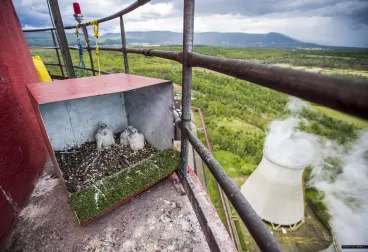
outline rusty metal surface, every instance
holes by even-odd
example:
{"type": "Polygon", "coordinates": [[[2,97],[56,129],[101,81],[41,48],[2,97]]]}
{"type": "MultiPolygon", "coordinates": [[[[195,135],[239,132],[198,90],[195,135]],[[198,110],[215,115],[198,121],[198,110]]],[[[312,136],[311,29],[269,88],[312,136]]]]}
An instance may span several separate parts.
{"type": "Polygon", "coordinates": [[[194,147],[205,163],[236,210],[242,220],[253,237],[259,247],[263,251],[282,251],[281,247],[265,225],[246,199],[234,183],[214,157],[206,148],[199,139],[194,136],[190,129],[185,128],[185,133],[193,147],[194,147]]]}
{"type": "Polygon", "coordinates": [[[63,24],[59,7],[58,2],[57,0],[50,0],[47,2],[51,5],[50,6],[56,29],[59,40],[59,44],[62,56],[64,60],[69,78],[76,78],[73,66],[73,64],[70,53],[68,49],[68,42],[66,37],[65,30],[63,24]]]}
{"type": "MultiPolygon", "coordinates": [[[[335,77],[319,74],[312,73],[291,69],[255,63],[242,60],[229,59],[202,55],[193,52],[189,52],[189,57],[186,65],[194,67],[201,67],[252,82],[256,84],[308,100],[352,115],[367,119],[368,115],[368,83],[367,81],[335,77]]],[[[183,53],[159,50],[147,49],[125,48],[127,49],[118,48],[104,47],[99,50],[114,51],[132,53],[163,58],[183,63],[183,53]]],[[[78,48],[70,47],[69,48],[75,50],[78,48]]],[[[50,49],[56,49],[52,46],[50,49]]]]}
{"type": "MultiPolygon", "coordinates": [[[[111,15],[97,20],[98,23],[102,23],[116,18],[129,13],[130,12],[136,9],[141,6],[145,5],[147,3],[151,1],[149,0],[137,0],[132,4],[124,9],[116,13],[111,15]]],[[[24,29],[23,32],[35,32],[42,31],[55,30],[55,28],[54,27],[50,27],[48,28],[28,29],[24,29]]],[[[77,27],[75,26],[65,26],[64,29],[74,29],[77,27]]],[[[80,24],[80,26],[89,25],[90,25],[90,22],[88,22],[80,24]]]]}
{"type": "MultiPolygon", "coordinates": [[[[100,72],[97,70],[92,68],[88,68],[76,66],[72,66],[75,68],[79,69],[83,69],[94,72],[100,72]]],[[[58,63],[44,63],[45,66],[60,66],[58,63]]],[[[57,79],[66,79],[67,77],[55,75],[51,75],[53,76],[57,79]]],[[[104,74],[113,74],[112,72],[102,71],[103,70],[99,71],[104,74]]],[[[61,63],[61,67],[62,67],[66,65],[62,64],[61,63]]]]}
{"type": "Polygon", "coordinates": [[[86,25],[83,25],[82,27],[85,39],[87,45],[87,49],[89,56],[91,68],[93,76],[95,76],[95,72],[98,72],[98,70],[95,71],[94,69],[94,65],[91,49],[89,38],[88,29],[87,31],[86,25]]]}
{"type": "Polygon", "coordinates": [[[56,46],[50,47],[52,46],[47,47],[37,46],[30,46],[27,48],[32,49],[60,49],[60,47],[56,46]]]}
{"type": "MultiPolygon", "coordinates": [[[[182,74],[182,113],[181,118],[184,128],[191,129],[191,100],[192,78],[192,67],[188,65],[188,60],[189,54],[192,50],[193,46],[194,22],[194,10],[195,0],[184,0],[184,18],[183,35],[182,74]]],[[[182,132],[181,139],[181,147],[182,169],[183,176],[186,177],[187,175],[189,144],[187,136],[184,131],[182,132]]]]}
{"type": "Polygon", "coordinates": [[[151,56],[163,58],[176,61],[180,63],[182,62],[182,52],[176,52],[160,50],[144,49],[126,48],[126,52],[130,53],[141,54],[145,55],[146,56],[151,56]]]}
{"type": "MultiPolygon", "coordinates": [[[[93,73],[99,72],[103,74],[114,74],[111,72],[109,72],[101,70],[100,71],[96,69],[92,68],[88,68],[76,66],[73,67],[79,69],[84,69],[90,71],[94,72],[93,73]]],[[[92,74],[94,75],[96,74],[92,74]]]]}
{"type": "Polygon", "coordinates": [[[164,83],[169,83],[170,81],[127,74],[111,74],[107,75],[99,76],[81,78],[58,81],[53,86],[46,83],[27,84],[27,88],[38,104],[42,104],[47,103],[74,99],[107,94],[127,91],[153,85],[164,83]]]}
{"type": "Polygon", "coordinates": [[[206,238],[208,245],[212,251],[231,252],[237,252],[232,240],[227,232],[212,203],[208,195],[202,186],[198,178],[190,167],[188,167],[188,173],[185,178],[182,173],[178,173],[180,180],[187,195],[200,224],[206,238]]]}
{"type": "Polygon", "coordinates": [[[64,80],[68,78],[64,76],[54,75],[50,74],[50,76],[52,79],[53,80],[64,80]]]}
{"type": "Polygon", "coordinates": [[[126,47],[126,43],[125,30],[123,16],[120,16],[120,27],[121,37],[123,53],[124,65],[124,69],[125,73],[129,73],[129,69],[128,58],[127,52],[124,50],[126,47]]]}
{"type": "MultiPolygon", "coordinates": [[[[60,58],[59,52],[57,48],[55,50],[57,57],[58,61],[58,65],[59,65],[62,76],[62,77],[66,76],[64,74],[64,72],[60,58]]],[[[53,41],[54,46],[57,47],[57,44],[54,32],[52,29],[51,33],[53,41]]]]}
{"type": "Polygon", "coordinates": [[[361,80],[355,80],[330,76],[268,65],[261,64],[240,60],[222,58],[202,55],[195,53],[190,53],[189,64],[194,67],[201,67],[225,74],[261,85],[265,87],[269,88],[313,102],[356,116],[368,119],[368,82],[361,80]]]}

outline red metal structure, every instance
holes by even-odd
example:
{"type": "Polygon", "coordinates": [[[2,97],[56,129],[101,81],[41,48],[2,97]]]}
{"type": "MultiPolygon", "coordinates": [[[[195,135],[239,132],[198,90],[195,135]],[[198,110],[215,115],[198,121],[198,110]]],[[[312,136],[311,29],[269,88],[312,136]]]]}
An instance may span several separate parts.
{"type": "Polygon", "coordinates": [[[31,83],[39,82],[37,74],[18,19],[16,15],[14,7],[11,0],[6,0],[1,2],[0,13],[0,42],[1,46],[0,61],[0,137],[1,141],[0,150],[0,237],[0,244],[4,241],[9,233],[20,210],[29,196],[33,189],[35,181],[42,171],[46,159],[47,153],[26,89],[25,85],[31,83]]]}

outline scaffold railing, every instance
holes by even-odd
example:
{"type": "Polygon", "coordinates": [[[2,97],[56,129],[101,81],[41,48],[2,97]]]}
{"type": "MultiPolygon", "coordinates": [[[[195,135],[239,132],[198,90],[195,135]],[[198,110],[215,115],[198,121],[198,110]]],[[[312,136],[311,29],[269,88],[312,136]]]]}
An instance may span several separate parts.
{"type": "MultiPolygon", "coordinates": [[[[181,155],[183,163],[181,178],[185,182],[188,165],[188,144],[190,143],[208,167],[243,221],[259,247],[263,251],[282,251],[281,247],[234,183],[211,153],[191,131],[191,112],[192,67],[200,67],[251,82],[255,84],[301,98],[361,118],[368,119],[368,81],[355,80],[273,66],[255,63],[244,60],[237,60],[203,55],[193,52],[194,16],[195,0],[184,0],[183,48],[181,52],[176,52],[144,48],[127,48],[123,16],[149,2],[149,0],[138,0],[126,8],[112,15],[96,20],[100,23],[120,18],[120,30],[122,43],[122,47],[100,47],[99,50],[104,51],[121,52],[124,62],[124,72],[129,73],[128,53],[173,60],[182,64],[182,116],[176,125],[182,129],[181,143],[181,155]]],[[[23,32],[31,32],[50,31],[53,38],[54,47],[29,47],[33,49],[50,49],[56,51],[58,63],[46,63],[47,66],[60,66],[61,76],[51,75],[56,79],[70,78],[72,76],[64,74],[64,67],[68,65],[73,68],[77,68],[71,61],[61,57],[59,51],[77,50],[78,47],[58,45],[54,33],[58,25],[58,20],[55,20],[55,27],[23,30],[23,32]]],[[[91,67],[86,69],[94,75],[99,71],[94,68],[92,51],[97,48],[90,46],[87,27],[91,24],[87,22],[81,24],[87,45],[83,49],[88,51],[91,67]]],[[[65,26],[60,29],[75,29],[76,26],[65,26]]],[[[110,72],[100,71],[105,75],[110,72]]],[[[50,0],[50,4],[56,0],[50,0]]]]}

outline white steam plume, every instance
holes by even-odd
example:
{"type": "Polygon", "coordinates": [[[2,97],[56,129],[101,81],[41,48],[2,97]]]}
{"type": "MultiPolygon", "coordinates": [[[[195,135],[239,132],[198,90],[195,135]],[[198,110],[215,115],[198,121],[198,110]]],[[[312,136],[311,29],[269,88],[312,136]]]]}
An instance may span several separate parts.
{"type": "MultiPolygon", "coordinates": [[[[295,117],[290,117],[285,120],[274,120],[270,125],[264,148],[265,152],[269,158],[287,166],[301,166],[309,164],[312,170],[309,185],[314,187],[325,195],[324,201],[331,216],[330,225],[333,231],[337,236],[340,245],[368,244],[368,132],[362,132],[357,140],[349,148],[338,145],[336,142],[315,135],[300,131],[296,128],[302,120],[306,123],[305,119],[300,119],[295,117]],[[337,160],[341,166],[342,171],[337,172],[338,167],[334,167],[327,160],[337,160]],[[331,169],[326,169],[326,164],[331,169]]],[[[308,107],[308,103],[292,97],[286,107],[295,114],[308,107]]]]}
{"type": "Polygon", "coordinates": [[[277,162],[286,166],[306,166],[310,164],[312,160],[315,155],[314,141],[316,141],[316,137],[310,134],[296,130],[296,127],[299,125],[300,121],[298,118],[293,117],[289,117],[288,119],[282,121],[280,120],[275,120],[270,124],[270,128],[266,139],[265,144],[264,150],[267,156],[271,159],[277,161],[277,162]]]}
{"type": "Polygon", "coordinates": [[[336,233],[339,245],[364,245],[368,244],[368,131],[361,134],[359,138],[353,143],[353,147],[349,150],[341,155],[341,159],[342,173],[335,175],[331,169],[323,169],[323,165],[319,164],[312,167],[312,179],[309,184],[316,188],[325,195],[324,200],[331,216],[330,225],[334,233],[336,233]],[[336,177],[332,182],[331,177],[336,177]]]}

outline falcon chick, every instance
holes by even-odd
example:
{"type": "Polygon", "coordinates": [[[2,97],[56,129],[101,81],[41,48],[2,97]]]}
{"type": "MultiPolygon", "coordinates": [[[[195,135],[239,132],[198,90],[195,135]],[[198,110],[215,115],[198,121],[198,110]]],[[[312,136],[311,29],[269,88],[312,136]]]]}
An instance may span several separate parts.
{"type": "Polygon", "coordinates": [[[130,148],[135,151],[140,150],[144,148],[144,136],[141,132],[140,134],[137,129],[133,128],[131,131],[131,135],[128,137],[130,148]]]}
{"type": "Polygon", "coordinates": [[[136,131],[138,130],[136,129],[132,126],[128,126],[127,129],[130,133],[131,134],[133,130],[137,130],[136,131]]]}
{"type": "Polygon", "coordinates": [[[120,135],[120,143],[123,147],[128,146],[129,146],[129,137],[131,134],[130,130],[128,130],[128,128],[124,130],[120,135]]]}
{"type": "Polygon", "coordinates": [[[108,128],[106,124],[102,124],[98,130],[95,136],[97,144],[97,148],[106,147],[115,144],[115,141],[112,130],[109,128],[108,128]]]}

